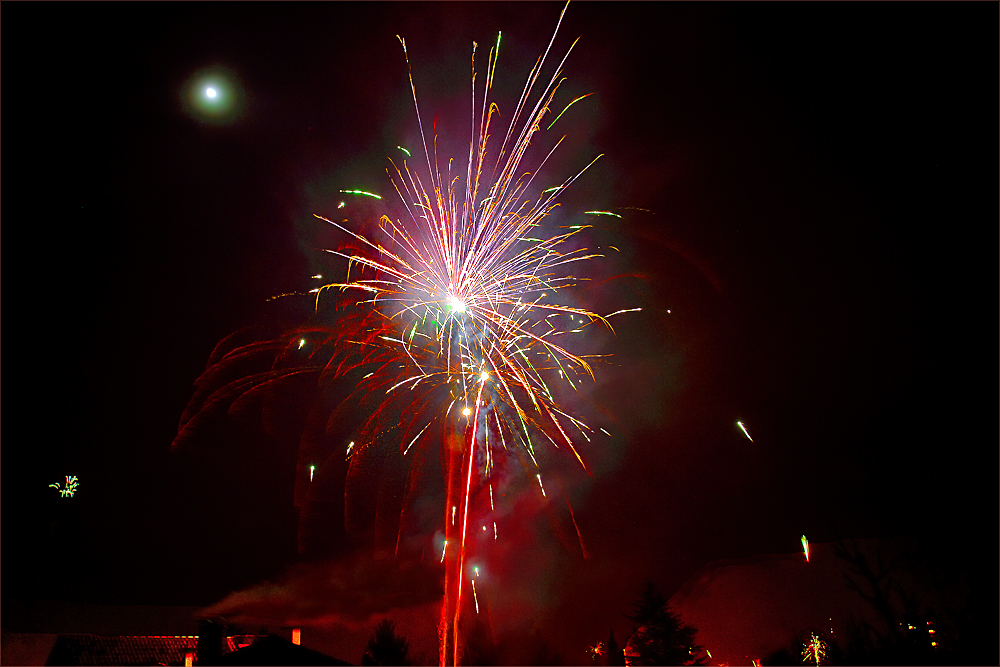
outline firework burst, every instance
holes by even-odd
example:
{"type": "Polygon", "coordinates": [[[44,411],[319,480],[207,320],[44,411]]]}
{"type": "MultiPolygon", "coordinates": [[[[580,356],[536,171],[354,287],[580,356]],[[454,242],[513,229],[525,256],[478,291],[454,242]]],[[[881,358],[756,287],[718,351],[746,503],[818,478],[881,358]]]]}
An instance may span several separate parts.
{"type": "MultiPolygon", "coordinates": [[[[361,387],[370,414],[347,454],[353,458],[381,440],[396,440],[403,457],[431,442],[442,444],[447,480],[442,561],[446,563],[445,600],[442,610],[440,662],[457,661],[470,506],[479,490],[488,489],[493,508],[493,475],[498,455],[513,454],[537,481],[540,494],[545,495],[535,449],[541,442],[568,449],[586,471],[577,443],[590,440],[595,430],[560,406],[554,383],[564,383],[574,390],[582,379],[593,378],[593,356],[571,352],[570,338],[595,323],[609,326],[607,317],[561,301],[560,294],[579,280],[568,272],[578,263],[601,256],[580,246],[576,237],[587,225],[573,225],[545,235],[545,223],[560,196],[600,155],[580,171],[554,185],[542,186],[535,180],[564,137],[553,142],[546,155],[527,172],[522,164],[554,103],[571,46],[546,84],[540,83],[541,72],[560,24],[532,69],[498,147],[491,139],[499,122],[498,106],[490,99],[501,39],[490,49],[484,86],[477,86],[474,42],[472,60],[472,133],[465,173],[452,172],[452,159],[443,172],[438,163],[436,126],[431,149],[425,135],[411,70],[409,80],[420,131],[426,173],[421,173],[407,161],[392,162],[388,174],[406,211],[399,219],[381,216],[378,238],[369,238],[328,217],[316,216],[347,234],[354,248],[327,250],[347,260],[347,277],[315,289],[317,310],[325,293],[333,290],[363,295],[360,301],[350,302],[351,322],[340,342],[341,350],[326,367],[337,375],[366,368],[361,387]]],[[[399,38],[408,67],[409,59],[404,38],[399,38]]],[[[373,192],[343,191],[373,197],[373,192]]],[[[585,95],[566,104],[565,111],[585,95]]]]}

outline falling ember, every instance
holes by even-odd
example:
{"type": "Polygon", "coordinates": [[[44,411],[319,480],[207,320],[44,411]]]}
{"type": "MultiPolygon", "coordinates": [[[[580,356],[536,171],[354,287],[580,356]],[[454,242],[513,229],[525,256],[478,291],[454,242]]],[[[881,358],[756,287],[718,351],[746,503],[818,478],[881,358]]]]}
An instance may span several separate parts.
{"type": "Polygon", "coordinates": [[[301,349],[306,343],[306,341],[303,337],[299,342],[298,349],[301,349]]]}
{"type": "Polygon", "coordinates": [[[494,531],[494,538],[496,541],[497,537],[497,528],[495,520],[493,523],[494,531]]]}
{"type": "Polygon", "coordinates": [[[471,579],[472,587],[472,591],[474,596],[476,612],[478,615],[479,611],[478,599],[475,585],[475,578],[471,579]]]}
{"type": "Polygon", "coordinates": [[[314,473],[315,469],[315,465],[311,465],[309,466],[310,476],[310,482],[313,481],[314,473]]]}
{"type": "Polygon", "coordinates": [[[427,429],[431,425],[428,423],[410,442],[406,448],[403,453],[404,457],[410,450],[414,444],[427,429]]]}
{"type": "Polygon", "coordinates": [[[447,546],[447,540],[444,540],[442,549],[442,553],[440,562],[442,562],[443,563],[445,558],[447,546]]]}
{"type": "Polygon", "coordinates": [[[810,550],[809,542],[805,535],[801,535],[801,541],[806,562],[809,562],[810,550]]]}
{"type": "Polygon", "coordinates": [[[587,550],[584,543],[582,534],[576,521],[575,514],[569,502],[568,498],[564,498],[565,502],[578,537],[578,539],[584,559],[590,559],[590,555],[587,550]]]}
{"type": "Polygon", "coordinates": [[[737,424],[741,429],[747,438],[752,442],[753,442],[753,440],[745,426],[742,421],[737,421],[737,424]]]}
{"type": "Polygon", "coordinates": [[[541,477],[540,473],[536,473],[536,477],[543,496],[544,498],[546,495],[545,490],[543,485],[542,484],[541,477]]]}

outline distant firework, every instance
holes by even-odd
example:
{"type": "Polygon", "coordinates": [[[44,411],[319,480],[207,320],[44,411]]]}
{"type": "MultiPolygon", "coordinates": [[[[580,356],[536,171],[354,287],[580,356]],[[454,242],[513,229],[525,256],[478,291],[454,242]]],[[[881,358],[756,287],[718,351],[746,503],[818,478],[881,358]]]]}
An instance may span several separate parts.
{"type": "Polygon", "coordinates": [[[818,667],[821,663],[827,657],[828,645],[824,642],[814,633],[812,633],[809,641],[805,643],[802,652],[802,662],[812,662],[818,667]]]}
{"type": "Polygon", "coordinates": [[[75,476],[66,475],[65,478],[65,486],[61,486],[60,483],[49,484],[48,488],[56,488],[59,492],[61,497],[74,497],[79,485],[78,478],[75,476]]]}

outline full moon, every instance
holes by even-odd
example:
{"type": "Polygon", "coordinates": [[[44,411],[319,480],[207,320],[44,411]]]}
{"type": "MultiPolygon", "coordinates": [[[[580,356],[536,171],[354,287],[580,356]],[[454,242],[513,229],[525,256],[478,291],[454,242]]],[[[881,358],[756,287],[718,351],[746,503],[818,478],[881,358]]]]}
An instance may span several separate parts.
{"type": "Polygon", "coordinates": [[[214,125],[229,125],[239,121],[245,109],[245,92],[236,73],[222,66],[209,66],[190,75],[180,91],[184,109],[188,115],[199,122],[214,125]]]}

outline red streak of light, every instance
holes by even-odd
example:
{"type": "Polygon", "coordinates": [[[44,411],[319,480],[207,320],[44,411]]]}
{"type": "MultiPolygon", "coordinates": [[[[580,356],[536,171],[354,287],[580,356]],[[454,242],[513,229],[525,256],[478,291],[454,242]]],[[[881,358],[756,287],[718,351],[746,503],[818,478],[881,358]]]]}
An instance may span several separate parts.
{"type": "Polygon", "coordinates": [[[590,559],[590,555],[585,546],[581,532],[575,519],[575,515],[571,506],[564,494],[564,500],[570,513],[571,518],[577,533],[579,542],[584,559],[590,559]]]}
{"type": "Polygon", "coordinates": [[[452,629],[453,635],[453,664],[458,665],[458,647],[459,619],[461,611],[461,605],[464,565],[466,550],[466,541],[472,472],[474,467],[474,456],[478,427],[478,422],[482,401],[482,394],[485,383],[480,383],[476,401],[476,408],[469,440],[469,453],[464,494],[461,533],[461,540],[459,545],[457,587],[454,616],[452,629]]]}
{"type": "Polygon", "coordinates": [[[453,546],[452,556],[448,557],[448,544],[453,545],[458,541],[453,519],[456,505],[455,497],[458,493],[464,460],[463,452],[464,434],[460,435],[455,430],[449,429],[446,438],[447,462],[447,494],[444,517],[445,535],[445,546],[442,552],[442,561],[445,565],[444,590],[440,620],[438,625],[439,641],[439,666],[444,667],[448,664],[451,635],[452,614],[455,604],[455,590],[457,585],[455,551],[453,546]]]}

